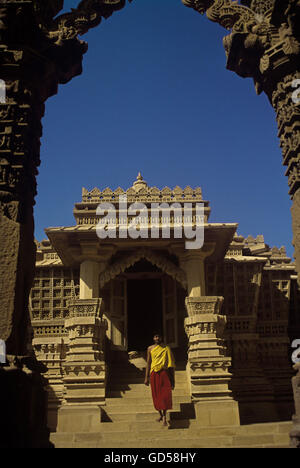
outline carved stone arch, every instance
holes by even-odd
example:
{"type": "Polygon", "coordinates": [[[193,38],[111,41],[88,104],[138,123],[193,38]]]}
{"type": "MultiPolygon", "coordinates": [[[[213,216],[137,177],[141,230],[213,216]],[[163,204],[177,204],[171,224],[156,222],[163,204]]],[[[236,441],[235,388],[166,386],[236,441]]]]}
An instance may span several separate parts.
{"type": "Polygon", "coordinates": [[[185,272],[179,267],[169,260],[163,256],[153,252],[149,249],[145,248],[141,248],[134,253],[118,261],[109,267],[101,274],[99,278],[100,284],[101,289],[106,283],[125,271],[128,268],[136,263],[141,259],[145,259],[156,266],[169,275],[177,281],[186,289],[187,287],[187,280],[185,272]]]}

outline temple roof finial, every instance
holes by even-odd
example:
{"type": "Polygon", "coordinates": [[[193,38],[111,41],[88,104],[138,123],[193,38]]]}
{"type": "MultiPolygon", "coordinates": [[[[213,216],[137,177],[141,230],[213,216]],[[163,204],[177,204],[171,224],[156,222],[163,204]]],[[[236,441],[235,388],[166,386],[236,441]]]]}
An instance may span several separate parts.
{"type": "Polygon", "coordinates": [[[141,174],[141,172],[138,172],[138,175],[135,182],[133,184],[133,188],[137,191],[141,190],[143,188],[148,187],[147,182],[146,182],[141,174]]]}

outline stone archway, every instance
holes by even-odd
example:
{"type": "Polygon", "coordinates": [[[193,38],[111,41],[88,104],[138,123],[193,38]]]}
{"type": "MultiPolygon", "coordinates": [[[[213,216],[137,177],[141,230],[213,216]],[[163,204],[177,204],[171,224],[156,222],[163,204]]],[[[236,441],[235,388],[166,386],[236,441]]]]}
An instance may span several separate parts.
{"type": "MultiPolygon", "coordinates": [[[[125,6],[127,0],[84,0],[71,12],[57,17],[63,3],[57,0],[45,2],[41,0],[15,1],[4,0],[1,4],[0,32],[1,36],[1,77],[6,83],[6,101],[0,104],[1,133],[0,140],[1,155],[0,230],[0,276],[2,280],[0,286],[0,338],[6,340],[8,353],[16,356],[27,352],[25,331],[29,321],[28,298],[34,271],[33,210],[36,189],[36,176],[39,159],[40,138],[42,133],[41,121],[45,101],[57,91],[58,84],[65,84],[82,71],[82,58],[88,46],[77,37],[100,24],[102,18],[107,18],[115,11],[125,6]]],[[[241,76],[254,78],[257,91],[266,93],[277,114],[284,163],[287,167],[288,182],[293,203],[292,214],[295,251],[298,273],[300,269],[300,216],[299,109],[298,95],[294,93],[300,79],[299,59],[300,51],[299,26],[300,16],[298,0],[289,0],[283,4],[282,0],[243,0],[239,3],[232,0],[182,0],[186,5],[202,13],[207,12],[208,18],[231,30],[231,34],[225,39],[225,47],[228,60],[227,67],[241,76]]],[[[300,443],[300,423],[298,414],[295,444],[300,443]]],[[[295,396],[298,394],[299,376],[295,381],[295,396]]]]}
{"type": "Polygon", "coordinates": [[[113,349],[122,349],[126,351],[137,351],[131,348],[135,343],[139,343],[140,351],[152,343],[152,333],[156,330],[163,335],[166,343],[174,348],[178,348],[185,343],[185,352],[186,354],[187,339],[184,329],[184,321],[186,316],[185,299],[187,292],[187,286],[184,272],[178,267],[164,257],[145,248],[141,248],[136,252],[117,262],[100,275],[100,296],[104,298],[105,308],[105,319],[109,322],[107,335],[113,349]],[[139,340],[134,339],[134,333],[145,335],[139,340]]]}
{"type": "Polygon", "coordinates": [[[99,278],[100,284],[101,289],[106,282],[112,279],[118,275],[123,272],[129,267],[135,264],[139,259],[145,259],[152,263],[158,267],[163,271],[168,274],[180,283],[184,287],[182,288],[187,288],[187,280],[185,272],[181,268],[177,266],[162,255],[154,252],[150,249],[144,247],[139,249],[133,254],[121,259],[110,266],[101,273],[99,278]]]}

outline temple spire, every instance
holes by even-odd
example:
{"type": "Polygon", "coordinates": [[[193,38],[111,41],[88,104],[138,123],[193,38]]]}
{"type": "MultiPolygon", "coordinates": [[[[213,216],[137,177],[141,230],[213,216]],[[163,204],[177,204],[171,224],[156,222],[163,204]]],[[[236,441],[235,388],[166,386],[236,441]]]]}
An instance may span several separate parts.
{"type": "Polygon", "coordinates": [[[141,176],[141,172],[139,172],[135,182],[133,183],[133,187],[136,191],[140,191],[143,187],[144,188],[148,187],[148,185],[146,181],[144,180],[142,174],[141,176]]]}

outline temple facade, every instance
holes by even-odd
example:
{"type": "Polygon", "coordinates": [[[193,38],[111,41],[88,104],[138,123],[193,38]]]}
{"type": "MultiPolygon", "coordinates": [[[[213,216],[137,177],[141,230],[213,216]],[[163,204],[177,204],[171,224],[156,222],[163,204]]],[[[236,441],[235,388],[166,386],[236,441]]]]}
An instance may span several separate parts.
{"type": "MultiPolygon", "coordinates": [[[[294,375],[291,342],[300,336],[299,300],[295,267],[284,248],[269,248],[262,235],[246,238],[237,234],[238,223],[209,223],[210,205],[203,197],[201,188],[150,188],[140,174],[129,189],[82,190],[82,201],[75,204],[74,215],[76,222],[75,226],[46,228],[47,239],[37,244],[36,274],[30,296],[30,309],[33,338],[32,346],[38,360],[46,364],[48,384],[48,424],[52,432],[91,432],[99,430],[99,423],[105,421],[110,384],[118,366],[135,366],[137,361],[142,376],[147,346],[151,345],[153,332],[161,332],[166,343],[172,347],[178,368],[182,371],[187,384],[189,401],[195,419],[203,426],[233,425],[290,420],[295,412],[291,379],[294,375]],[[189,217],[178,217],[171,211],[169,218],[161,212],[157,220],[157,236],[120,236],[122,222],[131,223],[133,218],[129,211],[124,214],[119,197],[125,197],[129,204],[142,204],[150,210],[150,204],[187,204],[191,210],[189,217]],[[197,205],[202,205],[204,240],[201,248],[187,250],[184,237],[175,236],[175,228],[187,222],[192,229],[197,225],[197,205]],[[100,239],[97,229],[101,224],[98,208],[103,202],[115,208],[115,219],[105,227],[113,233],[100,239]],[[169,236],[160,234],[166,225],[169,229],[169,236]]],[[[149,227],[153,221],[149,213],[145,215],[149,227]]]]}

